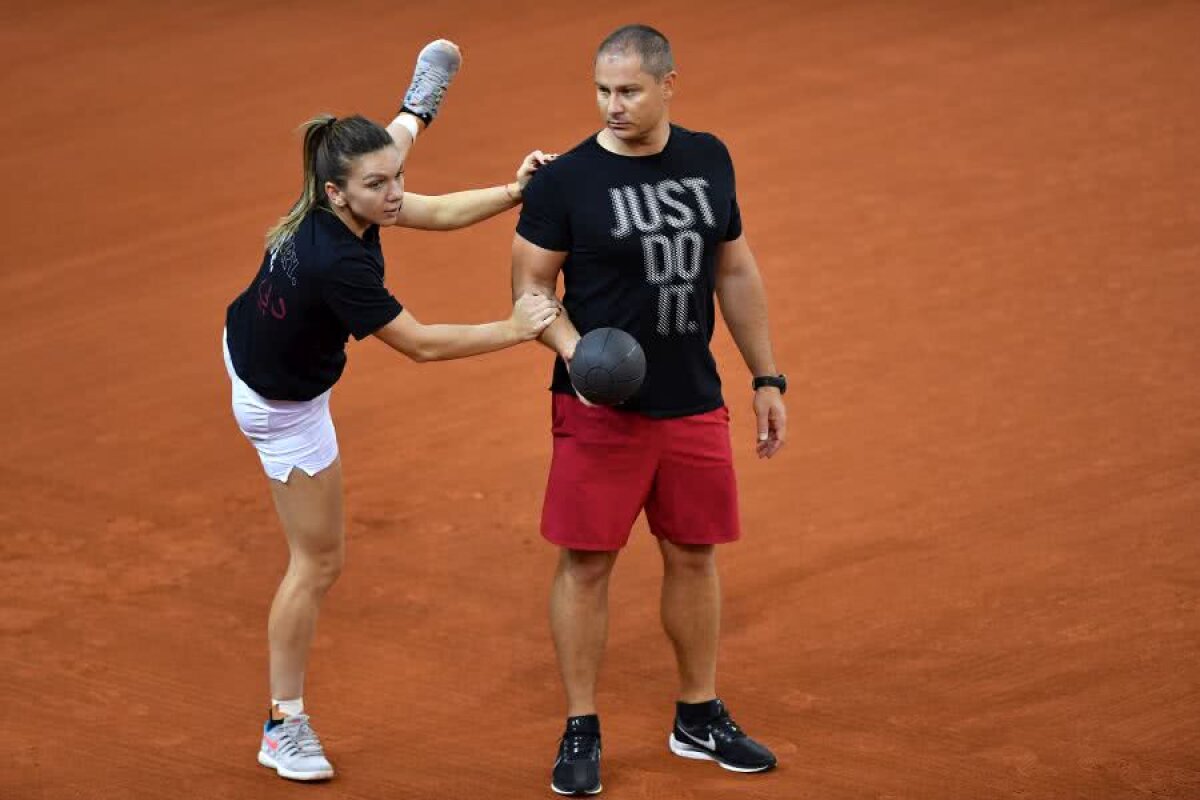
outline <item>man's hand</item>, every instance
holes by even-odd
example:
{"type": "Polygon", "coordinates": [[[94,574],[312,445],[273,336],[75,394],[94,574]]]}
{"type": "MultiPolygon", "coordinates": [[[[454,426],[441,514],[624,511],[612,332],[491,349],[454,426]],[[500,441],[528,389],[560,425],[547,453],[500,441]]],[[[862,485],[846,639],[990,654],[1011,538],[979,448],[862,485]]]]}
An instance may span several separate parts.
{"type": "Polygon", "coordinates": [[[571,360],[573,359],[576,347],[581,337],[576,333],[574,337],[564,344],[559,352],[559,354],[569,368],[571,360]]]}
{"type": "MultiPolygon", "coordinates": [[[[576,334],[575,338],[565,344],[559,354],[566,365],[569,374],[570,374],[571,360],[573,359],[576,347],[581,337],[576,334]]],[[[574,386],[572,381],[572,388],[577,399],[586,406],[591,407],[597,406],[585,398],[574,386]]]]}
{"type": "Polygon", "coordinates": [[[773,387],[763,387],[754,392],[753,406],[757,421],[757,433],[756,452],[759,458],[771,458],[783,447],[786,436],[786,408],[780,391],[773,387]]]}

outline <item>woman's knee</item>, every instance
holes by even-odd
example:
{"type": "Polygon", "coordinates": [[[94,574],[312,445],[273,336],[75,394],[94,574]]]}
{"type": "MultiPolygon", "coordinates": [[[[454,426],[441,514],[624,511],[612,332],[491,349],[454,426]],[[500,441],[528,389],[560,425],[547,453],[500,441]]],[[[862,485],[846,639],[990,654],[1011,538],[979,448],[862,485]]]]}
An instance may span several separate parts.
{"type": "Polygon", "coordinates": [[[339,545],[319,550],[292,554],[290,570],[297,580],[310,589],[323,592],[329,589],[336,581],[342,572],[345,560],[345,547],[339,543],[339,545]]]}

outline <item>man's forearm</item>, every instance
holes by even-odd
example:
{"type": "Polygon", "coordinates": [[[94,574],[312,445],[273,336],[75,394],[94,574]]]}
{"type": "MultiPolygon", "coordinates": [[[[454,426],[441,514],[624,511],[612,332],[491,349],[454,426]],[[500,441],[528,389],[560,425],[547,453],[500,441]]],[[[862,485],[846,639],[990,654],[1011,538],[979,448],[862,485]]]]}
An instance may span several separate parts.
{"type": "Polygon", "coordinates": [[[719,282],[716,291],[724,320],[750,372],[756,376],[773,375],[778,374],[770,338],[765,291],[757,268],[722,277],[719,282]]]}
{"type": "Polygon", "coordinates": [[[567,360],[573,357],[575,345],[580,337],[578,332],[564,310],[560,308],[560,314],[541,335],[538,341],[552,350],[557,354],[567,360]]]}
{"type": "MultiPolygon", "coordinates": [[[[565,309],[560,302],[558,316],[539,337],[538,341],[566,360],[573,356],[575,344],[580,337],[577,330],[569,318],[565,309]]],[[[548,297],[555,297],[557,285],[550,285],[534,280],[520,279],[513,282],[513,300],[528,291],[538,291],[548,297]]]]}

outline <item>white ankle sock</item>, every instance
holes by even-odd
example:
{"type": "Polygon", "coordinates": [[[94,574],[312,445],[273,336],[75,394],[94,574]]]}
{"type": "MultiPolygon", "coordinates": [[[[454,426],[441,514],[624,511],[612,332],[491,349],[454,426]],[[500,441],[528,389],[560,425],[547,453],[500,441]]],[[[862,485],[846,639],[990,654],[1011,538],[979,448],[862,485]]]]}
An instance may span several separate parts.
{"type": "Polygon", "coordinates": [[[272,705],[282,714],[286,716],[292,716],[304,713],[303,697],[287,700],[272,699],[272,705]]]}

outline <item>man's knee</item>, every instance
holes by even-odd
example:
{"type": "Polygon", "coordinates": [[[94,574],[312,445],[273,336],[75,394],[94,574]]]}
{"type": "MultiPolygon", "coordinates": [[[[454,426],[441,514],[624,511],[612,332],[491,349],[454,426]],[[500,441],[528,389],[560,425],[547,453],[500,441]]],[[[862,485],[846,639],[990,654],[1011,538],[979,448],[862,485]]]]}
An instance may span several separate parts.
{"type": "Polygon", "coordinates": [[[617,551],[588,551],[563,549],[560,560],[559,571],[575,583],[582,585],[596,585],[604,583],[610,575],[617,556],[617,551]]]}
{"type": "Polygon", "coordinates": [[[703,575],[715,573],[716,569],[716,549],[714,545],[693,545],[677,544],[664,540],[660,540],[660,545],[663,556],[665,569],[670,572],[703,575]]]}

